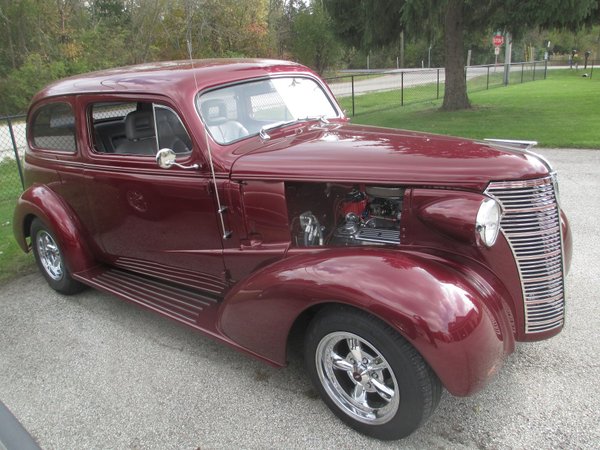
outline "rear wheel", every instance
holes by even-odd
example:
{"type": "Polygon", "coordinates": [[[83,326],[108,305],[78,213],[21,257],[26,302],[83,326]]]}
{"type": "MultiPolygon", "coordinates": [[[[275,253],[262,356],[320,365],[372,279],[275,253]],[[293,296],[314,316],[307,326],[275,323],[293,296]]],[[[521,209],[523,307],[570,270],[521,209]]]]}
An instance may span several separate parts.
{"type": "Polygon", "coordinates": [[[63,254],[57,241],[54,235],[46,225],[41,220],[36,218],[33,221],[30,228],[33,251],[37,265],[51,287],[62,294],[70,295],[81,291],[85,286],[72,278],[68,269],[65,264],[63,254]]]}
{"type": "Polygon", "coordinates": [[[305,341],[305,362],[313,383],[330,409],[345,422],[361,433],[380,439],[391,440],[407,436],[419,427],[431,414],[439,402],[441,391],[441,385],[437,377],[415,349],[391,327],[378,319],[360,311],[341,307],[329,308],[318,315],[310,324],[305,341]]]}

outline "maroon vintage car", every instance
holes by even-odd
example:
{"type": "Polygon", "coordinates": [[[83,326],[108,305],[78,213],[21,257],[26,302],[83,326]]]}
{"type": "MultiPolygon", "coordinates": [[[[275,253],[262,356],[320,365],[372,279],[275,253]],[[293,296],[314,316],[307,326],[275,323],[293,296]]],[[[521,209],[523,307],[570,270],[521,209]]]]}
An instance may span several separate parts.
{"type": "Polygon", "coordinates": [[[15,211],[14,235],[25,252],[32,248],[41,271],[53,289],[70,295],[89,285],[169,317],[278,367],[286,364],[286,346],[292,335],[303,337],[307,371],[323,399],[336,415],[362,433],[385,440],[409,435],[436,409],[443,386],[456,397],[469,395],[486,385],[518,341],[542,340],[561,332],[564,320],[564,278],[570,262],[571,240],[568,223],[560,208],[556,176],[548,162],[528,150],[501,143],[481,142],[407,131],[350,125],[326,85],[306,67],[288,62],[260,60],[207,60],[143,65],[88,74],[53,83],[35,96],[28,117],[28,148],[25,159],[26,188],[15,211]]]}

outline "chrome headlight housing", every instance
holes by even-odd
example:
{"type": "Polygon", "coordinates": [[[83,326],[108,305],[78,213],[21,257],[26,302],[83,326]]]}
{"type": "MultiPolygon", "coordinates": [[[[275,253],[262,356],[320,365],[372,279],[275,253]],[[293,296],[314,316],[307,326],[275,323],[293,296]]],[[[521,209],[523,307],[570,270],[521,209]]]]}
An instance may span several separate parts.
{"type": "Polygon", "coordinates": [[[498,202],[491,198],[486,198],[481,204],[477,213],[475,228],[479,242],[483,243],[485,246],[490,247],[496,242],[500,229],[500,223],[502,216],[502,210],[498,202]]]}

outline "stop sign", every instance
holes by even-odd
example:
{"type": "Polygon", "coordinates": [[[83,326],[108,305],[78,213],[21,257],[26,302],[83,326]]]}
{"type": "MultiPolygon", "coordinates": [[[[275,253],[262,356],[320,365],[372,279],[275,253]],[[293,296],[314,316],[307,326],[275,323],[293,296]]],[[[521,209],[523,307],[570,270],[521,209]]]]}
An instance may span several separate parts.
{"type": "Polygon", "coordinates": [[[504,44],[504,38],[502,35],[498,34],[493,37],[493,43],[495,47],[498,47],[504,44]]]}

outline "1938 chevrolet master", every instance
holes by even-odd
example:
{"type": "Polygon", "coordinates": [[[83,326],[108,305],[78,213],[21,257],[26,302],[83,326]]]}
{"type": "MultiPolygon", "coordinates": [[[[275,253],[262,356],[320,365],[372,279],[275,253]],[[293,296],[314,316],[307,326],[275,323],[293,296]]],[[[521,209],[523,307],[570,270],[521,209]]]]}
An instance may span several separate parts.
{"type": "Polygon", "coordinates": [[[292,333],[303,335],[306,368],[321,396],[336,415],[360,432],[382,439],[396,439],[410,434],[433,412],[439,400],[442,386],[455,396],[466,396],[485,386],[517,342],[546,339],[561,331],[564,320],[564,278],[570,262],[571,240],[568,223],[560,208],[556,176],[548,162],[528,150],[499,143],[481,142],[399,130],[350,125],[326,85],[306,67],[278,60],[206,60],[157,63],[88,74],[53,83],[34,97],[28,116],[28,147],[25,158],[26,188],[15,211],[14,234],[23,250],[33,249],[39,268],[53,289],[69,295],[88,285],[151,309],[278,367],[286,364],[286,345],[292,333]]]}

